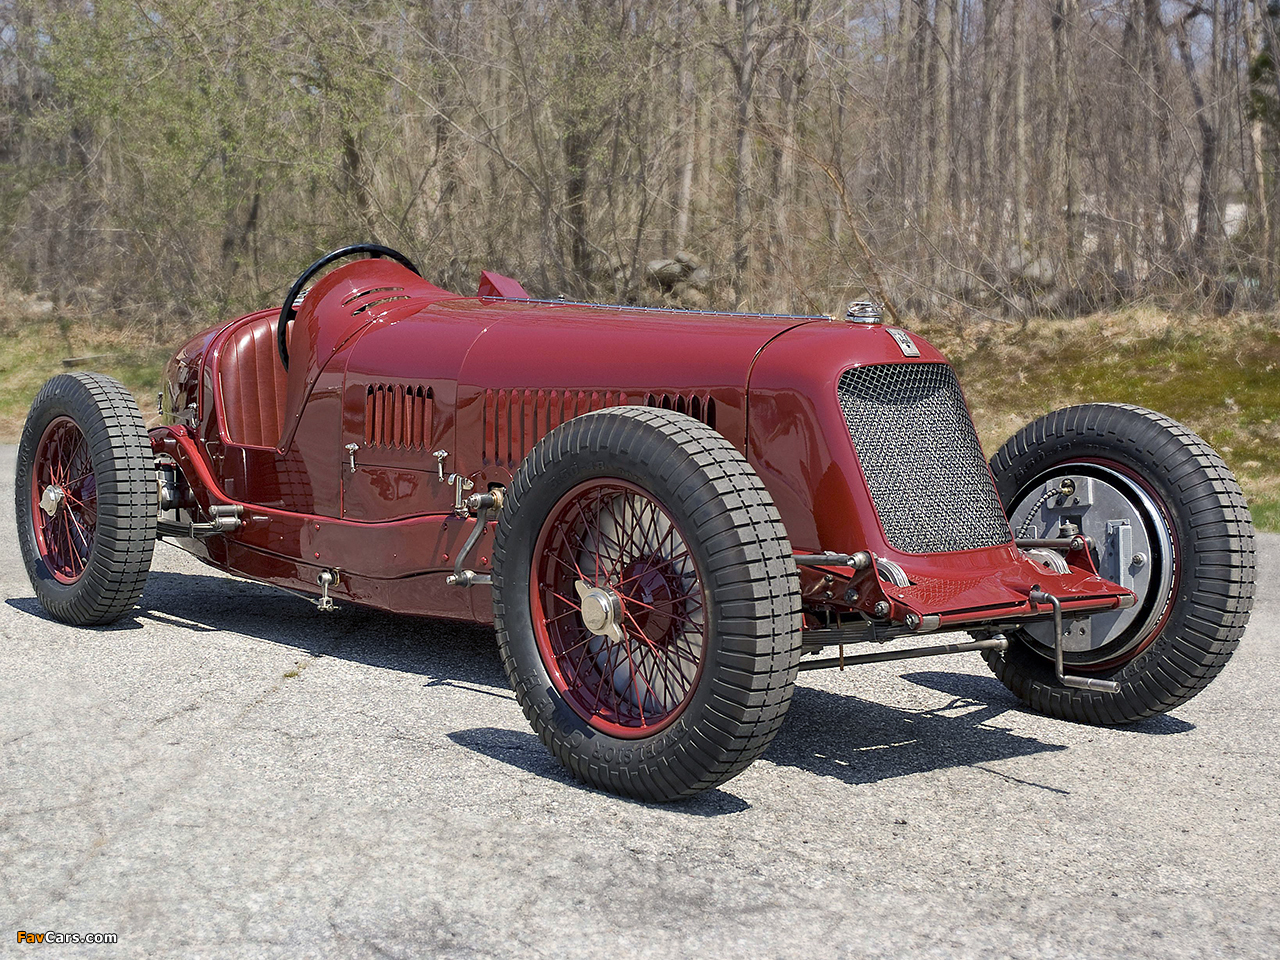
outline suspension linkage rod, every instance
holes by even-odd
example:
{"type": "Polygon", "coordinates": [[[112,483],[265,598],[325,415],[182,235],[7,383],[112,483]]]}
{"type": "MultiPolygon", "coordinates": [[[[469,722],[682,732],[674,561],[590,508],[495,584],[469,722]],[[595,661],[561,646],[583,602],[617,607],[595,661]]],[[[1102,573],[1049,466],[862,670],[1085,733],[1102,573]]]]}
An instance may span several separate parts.
{"type": "Polygon", "coordinates": [[[798,667],[802,671],[880,662],[884,662],[987,650],[1006,650],[1009,642],[1003,636],[986,640],[891,650],[886,650],[866,654],[848,655],[841,657],[802,661],[798,667]]]}
{"type": "Polygon", "coordinates": [[[1055,638],[1054,648],[1055,652],[1055,672],[1058,682],[1069,688],[1109,693],[1118,692],[1120,688],[1117,682],[1096,678],[1089,678],[1064,674],[1064,641],[1061,603],[1057,597],[1041,590],[1035,589],[1030,592],[1029,599],[1033,604],[1049,604],[1053,612],[1053,626],[1055,638]]]}
{"type": "Polygon", "coordinates": [[[793,557],[797,566],[836,566],[851,567],[858,570],[866,569],[870,564],[872,559],[871,554],[865,551],[860,551],[853,554],[831,553],[794,553],[793,557]]]}

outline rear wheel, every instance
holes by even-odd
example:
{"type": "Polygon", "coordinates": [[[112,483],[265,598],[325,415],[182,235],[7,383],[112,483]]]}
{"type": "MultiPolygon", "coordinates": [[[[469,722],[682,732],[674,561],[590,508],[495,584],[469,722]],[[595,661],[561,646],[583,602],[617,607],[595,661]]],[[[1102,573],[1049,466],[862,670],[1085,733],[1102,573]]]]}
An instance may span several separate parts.
{"type": "Polygon", "coordinates": [[[103,375],[60,375],[48,381],[34,400],[19,444],[15,489],[18,536],[22,557],[38,601],[52,617],[78,626],[110,623],[131,609],[141,595],[152,557],[157,507],[154,471],[149,440],[137,403],[119,382],[103,375]]]}
{"type": "Polygon", "coordinates": [[[1090,404],[1059,410],[1023,428],[991,460],[992,471],[1015,533],[1026,537],[1057,536],[1065,523],[1091,539],[1099,574],[1136,592],[1136,606],[1064,624],[1064,659],[1068,672],[1119,682],[1119,692],[1107,693],[1064,688],[1054,677],[1052,627],[1036,624],[1014,633],[1007,651],[983,654],[997,677],[1029,706],[1052,715],[1084,722],[1116,725],[1172,710],[1198,693],[1222,670],[1241,638],[1251,610],[1255,576],[1254,535],[1248,508],[1231,472],[1207,443],[1178,423],[1152,411],[1126,405],[1090,404]]]}
{"type": "Polygon", "coordinates": [[[514,479],[502,512],[494,550],[495,623],[503,662],[523,710],[541,739],[576,777],[595,786],[646,800],[673,800],[724,782],[746,768],[772,740],[789,705],[800,655],[800,608],[796,567],[776,508],[756,473],[720,434],[690,417],[657,408],[617,408],[578,417],[553,431],[529,455],[514,479]]]}

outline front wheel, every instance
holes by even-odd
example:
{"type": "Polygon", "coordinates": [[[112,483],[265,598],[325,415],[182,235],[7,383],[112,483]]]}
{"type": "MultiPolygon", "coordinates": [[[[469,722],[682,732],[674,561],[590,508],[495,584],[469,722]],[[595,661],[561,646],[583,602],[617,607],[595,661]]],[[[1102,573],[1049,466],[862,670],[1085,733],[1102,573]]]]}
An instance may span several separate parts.
{"type": "Polygon", "coordinates": [[[1066,688],[1055,680],[1052,627],[1036,623],[1012,634],[1007,651],[984,654],[993,672],[1012,692],[1034,709],[1062,718],[1098,724],[1126,723],[1163,713],[1191,699],[1220,672],[1240,641],[1252,606],[1255,577],[1254,533],[1249,511],[1234,476],[1210,446],[1180,424],[1157,413],[1129,405],[1089,404],[1056,411],[1020,430],[991,459],[991,468],[1013,529],[1019,537],[1056,537],[1075,530],[1089,538],[1100,575],[1134,591],[1138,599],[1134,607],[1084,618],[1064,624],[1064,661],[1069,673],[1117,681],[1120,690],[1107,693],[1066,688]]]}
{"type": "Polygon", "coordinates": [[[593,786],[649,801],[675,800],[722,783],[743,770],[763,751],[778,730],[790,702],[801,650],[798,576],[784,528],[771,498],[753,469],[720,434],[689,416],[660,409],[622,407],[586,414],[555,429],[534,448],[513,480],[501,516],[494,548],[494,613],[501,658],[518,700],[537,734],[572,774],[593,786]]]}

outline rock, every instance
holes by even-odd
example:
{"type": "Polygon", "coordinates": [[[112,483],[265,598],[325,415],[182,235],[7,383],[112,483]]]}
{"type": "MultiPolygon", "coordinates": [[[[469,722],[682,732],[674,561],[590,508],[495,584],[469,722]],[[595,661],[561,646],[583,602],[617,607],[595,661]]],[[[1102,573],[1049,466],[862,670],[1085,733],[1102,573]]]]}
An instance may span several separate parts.
{"type": "Polygon", "coordinates": [[[683,291],[680,295],[680,299],[683,305],[690,308],[702,310],[709,308],[709,301],[708,297],[697,289],[691,286],[686,285],[683,291]]]}
{"type": "Polygon", "coordinates": [[[100,303],[105,300],[105,296],[99,288],[88,285],[75,286],[71,294],[71,298],[83,304],[91,305],[100,303]]]}
{"type": "Polygon", "coordinates": [[[1025,320],[1033,311],[1034,305],[1030,298],[1017,294],[1005,298],[1005,315],[1014,319],[1025,320]]]}
{"type": "Polygon", "coordinates": [[[711,281],[711,272],[704,266],[699,266],[688,276],[688,283],[693,287],[699,290],[705,291],[710,285],[711,281]]]}
{"type": "Polygon", "coordinates": [[[654,260],[649,262],[646,267],[646,274],[661,286],[667,288],[683,279],[686,271],[683,265],[674,260],[666,259],[664,260],[654,260]]]}
{"type": "Polygon", "coordinates": [[[695,270],[702,266],[701,261],[696,257],[686,251],[678,251],[675,256],[675,260],[686,267],[690,270],[695,270]]]}
{"type": "Polygon", "coordinates": [[[1050,287],[1054,284],[1056,273],[1053,263],[1046,257],[1039,257],[1019,266],[1017,270],[1017,276],[1027,283],[1046,288],[1050,287]]]}

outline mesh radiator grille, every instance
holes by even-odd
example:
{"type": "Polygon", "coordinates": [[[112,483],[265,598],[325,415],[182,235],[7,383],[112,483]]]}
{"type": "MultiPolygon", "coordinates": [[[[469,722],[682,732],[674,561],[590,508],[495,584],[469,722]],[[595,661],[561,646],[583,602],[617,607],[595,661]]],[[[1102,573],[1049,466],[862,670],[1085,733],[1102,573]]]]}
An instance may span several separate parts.
{"type": "Polygon", "coordinates": [[[1010,542],[1011,533],[955,376],[949,365],[933,363],[903,363],[865,366],[844,371],[838,382],[839,402],[888,541],[899,550],[912,553],[933,553],[989,547],[1010,542]]]}

